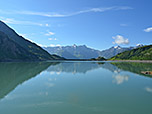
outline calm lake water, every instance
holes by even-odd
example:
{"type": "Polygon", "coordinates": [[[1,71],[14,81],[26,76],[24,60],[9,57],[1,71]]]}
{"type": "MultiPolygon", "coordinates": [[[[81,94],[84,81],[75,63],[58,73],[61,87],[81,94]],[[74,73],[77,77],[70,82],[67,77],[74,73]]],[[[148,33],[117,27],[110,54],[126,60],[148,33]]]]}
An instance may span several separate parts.
{"type": "Polygon", "coordinates": [[[0,63],[0,114],[152,114],[152,75],[145,75],[140,72],[142,71],[152,71],[152,64],[148,63],[123,63],[117,62],[113,63],[107,62],[60,62],[44,62],[40,63],[0,63]]]}

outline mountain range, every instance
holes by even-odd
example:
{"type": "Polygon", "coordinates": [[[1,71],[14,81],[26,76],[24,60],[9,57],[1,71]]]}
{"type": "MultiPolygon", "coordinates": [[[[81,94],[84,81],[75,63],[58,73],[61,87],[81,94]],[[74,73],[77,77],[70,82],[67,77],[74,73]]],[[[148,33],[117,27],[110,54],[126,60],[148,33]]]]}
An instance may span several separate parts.
{"type": "Polygon", "coordinates": [[[127,51],[131,50],[135,48],[141,47],[144,45],[138,45],[134,47],[127,47],[129,48],[117,46],[114,47],[114,46],[108,49],[102,51],[87,47],[86,45],[80,45],[78,46],[74,44],[75,45],[69,46],[64,46],[48,47],[43,47],[43,49],[44,49],[50,53],[51,54],[56,54],[60,56],[64,57],[68,59],[87,59],[96,58],[100,56],[105,58],[108,59],[116,55],[125,51],[127,51]]]}
{"type": "Polygon", "coordinates": [[[12,29],[4,23],[5,22],[0,21],[0,61],[39,61],[50,60],[63,59],[63,58],[56,55],[51,55],[46,51],[34,43],[31,42],[27,40],[21,36],[20,36],[12,29]]]}
{"type": "Polygon", "coordinates": [[[42,48],[44,49],[50,53],[51,54],[55,54],[59,55],[68,59],[85,59],[96,58],[100,55],[100,51],[98,50],[94,50],[96,49],[89,48],[85,45],[80,45],[78,46],[74,44],[73,46],[64,46],[50,47],[46,47],[42,48]]]}
{"type": "Polygon", "coordinates": [[[4,23],[5,22],[0,21],[0,62],[11,61],[37,61],[56,60],[66,60],[63,58],[70,59],[90,59],[95,60],[93,59],[97,58],[96,60],[102,59],[103,61],[105,57],[107,59],[112,58],[111,60],[129,59],[134,60],[138,59],[145,60],[151,60],[152,58],[152,48],[151,50],[152,45],[146,46],[141,45],[141,44],[134,47],[126,47],[114,46],[108,49],[102,51],[88,47],[85,45],[78,45],[66,46],[48,47],[44,47],[42,48],[36,44],[26,39],[19,35],[12,29],[4,23]]]}

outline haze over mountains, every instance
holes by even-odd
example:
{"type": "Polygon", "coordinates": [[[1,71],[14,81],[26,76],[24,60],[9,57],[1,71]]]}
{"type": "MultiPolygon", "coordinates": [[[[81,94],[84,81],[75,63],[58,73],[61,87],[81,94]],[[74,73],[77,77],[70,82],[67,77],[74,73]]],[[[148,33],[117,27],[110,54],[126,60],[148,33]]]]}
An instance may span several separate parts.
{"type": "Polygon", "coordinates": [[[46,51],[44,50],[40,47],[34,43],[31,42],[25,39],[21,36],[18,35],[14,30],[7,26],[4,22],[0,21],[0,61],[38,61],[49,60],[64,59],[60,57],[55,55],[51,55],[46,51]]]}
{"type": "Polygon", "coordinates": [[[96,58],[100,56],[104,57],[104,58],[108,59],[122,52],[131,50],[135,48],[141,47],[144,45],[138,45],[134,47],[127,47],[129,48],[117,46],[116,47],[112,47],[108,49],[102,51],[87,47],[86,45],[80,45],[78,46],[74,44],[73,46],[64,46],[48,47],[43,47],[43,49],[44,49],[50,53],[51,54],[56,54],[60,56],[64,57],[68,59],[87,59],[96,58]]]}

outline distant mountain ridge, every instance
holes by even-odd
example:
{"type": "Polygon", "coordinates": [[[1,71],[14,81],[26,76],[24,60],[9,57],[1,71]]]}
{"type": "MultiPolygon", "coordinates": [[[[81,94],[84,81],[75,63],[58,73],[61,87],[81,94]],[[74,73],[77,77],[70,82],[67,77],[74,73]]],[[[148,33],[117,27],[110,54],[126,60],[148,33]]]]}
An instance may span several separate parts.
{"type": "Polygon", "coordinates": [[[123,48],[119,46],[115,46],[114,48],[114,46],[110,48],[105,50],[101,51],[101,55],[106,58],[107,58],[107,59],[112,57],[120,53],[125,51],[130,50],[133,48],[131,47],[127,48],[123,48]]]}
{"type": "Polygon", "coordinates": [[[43,49],[44,49],[50,53],[51,54],[55,54],[59,55],[68,59],[85,59],[96,58],[100,55],[100,51],[98,50],[93,49],[88,47],[85,45],[80,45],[78,46],[74,44],[73,46],[65,46],[49,47],[43,47],[43,49]]]}
{"type": "Polygon", "coordinates": [[[68,59],[87,59],[96,58],[100,56],[108,59],[109,58],[110,58],[118,54],[119,53],[126,51],[132,50],[132,49],[143,46],[144,45],[140,45],[133,47],[129,47],[127,48],[118,46],[112,47],[108,49],[102,51],[87,47],[86,45],[80,45],[78,46],[74,44],[73,46],[64,46],[48,47],[43,47],[43,49],[44,49],[50,53],[51,54],[56,54],[60,56],[64,57],[68,59]]]}
{"type": "Polygon", "coordinates": [[[55,55],[51,55],[46,51],[44,50],[40,47],[34,43],[31,42],[25,39],[21,36],[18,35],[14,30],[7,26],[4,22],[0,21],[0,61],[38,61],[49,60],[60,59],[64,59],[60,57],[55,55]]]}

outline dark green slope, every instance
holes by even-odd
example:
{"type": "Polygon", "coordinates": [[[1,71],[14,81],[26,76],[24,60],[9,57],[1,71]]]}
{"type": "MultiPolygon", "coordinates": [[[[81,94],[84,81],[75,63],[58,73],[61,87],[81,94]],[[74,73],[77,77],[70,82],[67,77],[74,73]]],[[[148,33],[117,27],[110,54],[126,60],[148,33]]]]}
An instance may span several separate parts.
{"type": "MultiPolygon", "coordinates": [[[[5,43],[11,42],[12,45],[12,41],[18,48],[20,45],[20,49],[21,48],[19,52],[21,52],[19,53],[23,55],[21,56],[24,56],[23,58],[26,58],[27,57],[27,60],[32,60],[34,59],[36,61],[47,60],[51,60],[62,59],[64,59],[58,56],[54,56],[50,55],[47,51],[44,50],[39,46],[34,43],[31,42],[25,39],[21,36],[18,35],[14,30],[9,27],[4,23],[1,20],[0,23],[0,29],[1,33],[1,39],[3,39],[3,37],[2,36],[5,36],[5,39],[7,39],[8,42],[5,43]],[[3,33],[6,35],[2,35],[3,33]],[[26,53],[27,56],[25,56],[25,54],[26,53]],[[9,38],[6,38],[7,36],[9,38]],[[23,51],[24,53],[22,53],[23,51]],[[11,40],[8,40],[9,39],[11,40]]],[[[2,48],[1,47],[1,52],[3,52],[4,52],[4,50],[2,51],[3,48],[2,48]]],[[[21,55],[16,55],[19,57],[21,55]]],[[[16,51],[15,49],[14,47],[14,51],[16,51]]],[[[11,52],[14,53],[15,55],[15,52],[11,52]]],[[[5,55],[7,53],[6,51],[5,55]]],[[[2,53],[0,53],[2,54],[4,53],[2,53]]],[[[16,54],[18,54],[17,52],[16,54]]]]}
{"type": "Polygon", "coordinates": [[[32,60],[36,60],[37,58],[36,56],[30,53],[19,45],[13,41],[9,39],[7,35],[2,32],[0,32],[0,61],[13,61],[11,60],[15,61],[19,61],[23,60],[21,61],[25,60],[23,61],[32,60]]]}
{"type": "Polygon", "coordinates": [[[126,51],[115,56],[110,59],[111,60],[152,60],[152,45],[149,45],[145,46],[131,50],[132,51],[126,51]]]}

